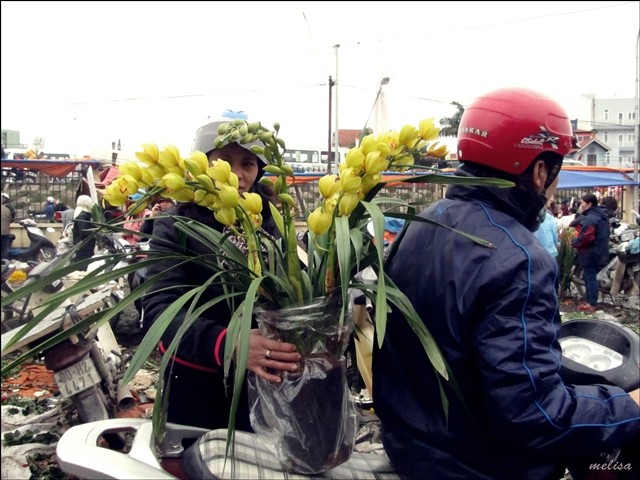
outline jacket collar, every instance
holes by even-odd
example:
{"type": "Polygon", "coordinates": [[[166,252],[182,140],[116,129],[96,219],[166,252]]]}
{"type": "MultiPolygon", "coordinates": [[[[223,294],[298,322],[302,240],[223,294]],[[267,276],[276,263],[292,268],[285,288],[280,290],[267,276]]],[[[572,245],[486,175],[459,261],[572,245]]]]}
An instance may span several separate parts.
{"type": "MultiPolygon", "coordinates": [[[[539,213],[545,206],[547,200],[545,196],[536,192],[517,187],[507,188],[501,188],[486,186],[452,185],[447,190],[446,198],[472,202],[478,202],[501,211],[511,216],[532,232],[538,228],[540,221],[539,213]]],[[[454,175],[458,176],[474,177],[467,172],[457,169],[454,175]]]]}

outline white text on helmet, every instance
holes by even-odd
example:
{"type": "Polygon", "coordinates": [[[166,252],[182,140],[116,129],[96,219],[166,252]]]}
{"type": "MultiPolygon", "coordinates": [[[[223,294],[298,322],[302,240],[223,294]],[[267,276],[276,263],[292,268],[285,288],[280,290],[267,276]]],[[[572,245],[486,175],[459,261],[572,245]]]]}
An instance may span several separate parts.
{"type": "Polygon", "coordinates": [[[484,138],[488,137],[488,132],[474,127],[461,127],[461,129],[460,129],[462,133],[467,133],[480,136],[484,138]]]}

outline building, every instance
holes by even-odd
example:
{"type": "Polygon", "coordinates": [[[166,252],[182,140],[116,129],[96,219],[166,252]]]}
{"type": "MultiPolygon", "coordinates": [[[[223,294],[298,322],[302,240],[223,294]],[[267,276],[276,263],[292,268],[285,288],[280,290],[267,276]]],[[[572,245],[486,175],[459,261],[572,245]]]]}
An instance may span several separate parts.
{"type": "Polygon", "coordinates": [[[583,158],[581,161],[587,165],[604,166],[615,168],[633,168],[635,159],[636,137],[636,125],[639,121],[636,102],[635,98],[596,99],[594,94],[585,94],[580,97],[576,132],[581,131],[592,131],[595,138],[580,142],[581,150],[574,158],[580,161],[578,157],[582,154],[583,158]]]}

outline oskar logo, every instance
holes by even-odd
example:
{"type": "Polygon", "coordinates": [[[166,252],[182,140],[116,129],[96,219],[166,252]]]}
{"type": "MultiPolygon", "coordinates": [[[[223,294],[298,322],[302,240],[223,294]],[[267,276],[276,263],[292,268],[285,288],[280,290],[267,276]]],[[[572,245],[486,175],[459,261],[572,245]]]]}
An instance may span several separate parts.
{"type": "Polygon", "coordinates": [[[479,136],[483,138],[487,138],[488,136],[488,132],[474,127],[468,127],[464,126],[466,127],[460,127],[460,132],[479,136]]]}
{"type": "Polygon", "coordinates": [[[541,149],[546,146],[548,146],[554,149],[558,149],[558,141],[560,137],[555,135],[550,134],[544,126],[539,126],[540,130],[538,133],[522,138],[520,142],[517,146],[527,148],[537,148],[541,149]]]}

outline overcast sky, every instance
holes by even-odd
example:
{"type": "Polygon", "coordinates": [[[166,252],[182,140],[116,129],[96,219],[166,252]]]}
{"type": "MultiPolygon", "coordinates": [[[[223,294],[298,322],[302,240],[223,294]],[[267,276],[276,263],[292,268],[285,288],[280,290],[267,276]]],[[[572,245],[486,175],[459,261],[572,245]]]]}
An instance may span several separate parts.
{"type": "Polygon", "coordinates": [[[330,75],[338,82],[331,92],[338,112],[338,128],[362,129],[369,118],[382,76],[390,79],[384,89],[391,128],[432,116],[438,118],[456,113],[451,101],[467,104],[476,96],[494,88],[513,86],[533,88],[556,98],[574,118],[579,95],[593,92],[599,98],[633,98],[636,94],[640,2],[397,2],[185,2],[57,2],[1,1],[1,128],[21,131],[21,142],[30,144],[37,135],[45,138],[45,151],[65,151],[79,156],[110,148],[111,141],[121,138],[124,149],[136,150],[141,143],[175,144],[185,153],[189,152],[195,130],[209,118],[219,118],[225,109],[240,110],[267,125],[279,120],[288,147],[327,147],[330,75]]]}

